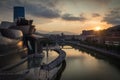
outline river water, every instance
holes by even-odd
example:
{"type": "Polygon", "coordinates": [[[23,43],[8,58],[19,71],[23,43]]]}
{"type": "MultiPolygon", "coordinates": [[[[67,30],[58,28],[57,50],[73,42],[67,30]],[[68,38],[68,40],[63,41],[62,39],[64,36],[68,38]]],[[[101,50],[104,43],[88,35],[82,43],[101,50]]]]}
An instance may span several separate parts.
{"type": "MultiPolygon", "coordinates": [[[[63,65],[62,65],[58,71],[60,71],[56,74],[56,78],[53,79],[56,80],[120,80],[120,70],[118,66],[119,65],[115,65],[116,63],[120,64],[119,61],[113,62],[110,61],[112,60],[104,60],[108,58],[103,56],[102,56],[97,53],[86,50],[84,50],[78,47],[65,46],[61,49],[64,50],[66,53],[66,58],[63,65]]],[[[39,78],[39,72],[41,64],[45,63],[45,64],[49,63],[58,57],[58,55],[55,51],[51,50],[47,51],[49,52],[43,51],[45,55],[46,56],[42,59],[38,57],[36,60],[36,58],[32,58],[28,59],[25,63],[22,64],[18,67],[14,68],[8,71],[11,72],[18,72],[27,69],[29,70],[29,72],[25,79],[26,80],[38,80],[39,78]],[[37,74],[38,78],[36,76],[37,74]]],[[[51,72],[50,74],[52,74],[51,72]]],[[[42,80],[44,80],[43,78],[42,80]]]]}
{"type": "Polygon", "coordinates": [[[103,59],[98,58],[91,56],[92,52],[91,55],[89,52],[81,51],[83,50],[73,48],[69,46],[64,46],[65,49],[63,49],[66,53],[66,67],[60,79],[61,80],[120,80],[120,70],[113,65],[103,59]]]}

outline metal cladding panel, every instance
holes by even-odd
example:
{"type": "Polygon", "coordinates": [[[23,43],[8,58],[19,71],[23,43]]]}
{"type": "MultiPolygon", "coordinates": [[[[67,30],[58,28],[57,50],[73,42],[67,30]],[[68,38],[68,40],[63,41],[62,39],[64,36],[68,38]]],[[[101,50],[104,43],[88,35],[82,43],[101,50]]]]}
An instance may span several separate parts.
{"type": "Polygon", "coordinates": [[[25,12],[24,7],[21,7],[17,6],[15,7],[14,8],[14,21],[19,18],[21,17],[25,17],[25,12]]]}
{"type": "Polygon", "coordinates": [[[0,31],[2,35],[2,36],[7,37],[13,39],[21,39],[23,36],[22,31],[13,29],[0,29],[0,31]]]}

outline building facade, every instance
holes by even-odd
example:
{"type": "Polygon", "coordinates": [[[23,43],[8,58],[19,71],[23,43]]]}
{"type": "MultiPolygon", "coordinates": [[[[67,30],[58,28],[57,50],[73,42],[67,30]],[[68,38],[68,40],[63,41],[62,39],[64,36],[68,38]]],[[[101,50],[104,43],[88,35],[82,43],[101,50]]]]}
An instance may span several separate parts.
{"type": "Polygon", "coordinates": [[[25,18],[25,11],[24,7],[19,6],[15,6],[14,8],[14,12],[13,16],[14,16],[13,20],[15,21],[20,18],[25,18]]]}

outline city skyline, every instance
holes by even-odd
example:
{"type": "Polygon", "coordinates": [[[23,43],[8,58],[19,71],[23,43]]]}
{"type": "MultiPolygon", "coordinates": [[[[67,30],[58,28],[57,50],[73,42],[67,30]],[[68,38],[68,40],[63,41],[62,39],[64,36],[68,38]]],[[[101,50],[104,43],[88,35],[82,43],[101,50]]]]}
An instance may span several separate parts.
{"type": "Polygon", "coordinates": [[[101,29],[105,29],[111,26],[118,25],[119,25],[120,21],[120,7],[119,5],[120,1],[118,0],[46,0],[33,0],[35,1],[29,0],[30,1],[26,0],[1,0],[0,3],[0,8],[1,12],[0,17],[0,22],[3,21],[13,21],[13,7],[16,6],[25,6],[26,18],[35,20],[34,21],[34,25],[36,26],[37,30],[52,31],[66,31],[73,32],[78,34],[81,33],[82,30],[88,30],[92,29],[94,30],[101,29]],[[7,16],[8,15],[10,16],[7,16]]]}

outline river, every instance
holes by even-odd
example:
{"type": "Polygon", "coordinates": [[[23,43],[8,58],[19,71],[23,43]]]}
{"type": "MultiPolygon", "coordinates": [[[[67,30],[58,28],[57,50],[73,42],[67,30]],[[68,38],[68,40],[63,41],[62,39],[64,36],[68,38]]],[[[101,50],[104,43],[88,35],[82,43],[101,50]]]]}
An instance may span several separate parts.
{"type": "MultiPolygon", "coordinates": [[[[81,48],[77,49],[73,48],[70,46],[63,46],[65,47],[62,47],[66,49],[62,49],[66,52],[66,67],[60,79],[61,80],[120,80],[120,70],[118,68],[107,61],[103,60],[105,59],[97,58],[91,55],[93,53],[86,52],[80,49],[81,48]]],[[[97,53],[96,54],[97,56],[97,53]]]]}
{"type": "MultiPolygon", "coordinates": [[[[69,46],[65,46],[61,49],[64,50],[66,53],[66,58],[63,65],[59,68],[57,73],[56,74],[56,78],[52,78],[55,80],[120,80],[120,71],[119,66],[116,65],[116,63],[120,64],[119,61],[113,62],[113,60],[106,59],[108,58],[101,55],[98,55],[98,53],[92,51],[84,50],[79,47],[74,46],[74,47],[69,46]]],[[[45,64],[49,63],[58,57],[58,55],[55,51],[51,50],[49,50],[48,53],[45,51],[43,51],[45,55],[46,56],[42,59],[38,57],[36,58],[31,58],[29,59],[24,63],[17,67],[10,70],[8,71],[11,72],[18,72],[27,69],[29,70],[29,74],[28,72],[24,79],[27,80],[39,80],[39,78],[40,72],[40,68],[41,64],[45,64]]],[[[49,75],[54,73],[48,73],[49,75]]],[[[40,79],[40,80],[44,80],[45,79],[40,79]]],[[[43,75],[44,76],[47,74],[43,75]]]]}

